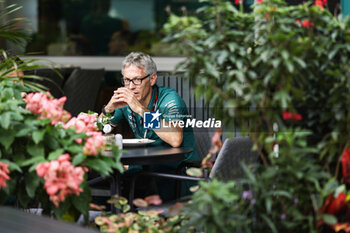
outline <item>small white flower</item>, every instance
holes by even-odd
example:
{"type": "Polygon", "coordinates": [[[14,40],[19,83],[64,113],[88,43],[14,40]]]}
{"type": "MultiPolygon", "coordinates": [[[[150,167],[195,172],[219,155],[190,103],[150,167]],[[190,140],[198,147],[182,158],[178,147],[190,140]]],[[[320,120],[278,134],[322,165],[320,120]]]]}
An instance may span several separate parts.
{"type": "Polygon", "coordinates": [[[105,126],[104,124],[103,131],[106,135],[107,134],[111,132],[112,130],[112,129],[111,125],[107,124],[105,126]]]}

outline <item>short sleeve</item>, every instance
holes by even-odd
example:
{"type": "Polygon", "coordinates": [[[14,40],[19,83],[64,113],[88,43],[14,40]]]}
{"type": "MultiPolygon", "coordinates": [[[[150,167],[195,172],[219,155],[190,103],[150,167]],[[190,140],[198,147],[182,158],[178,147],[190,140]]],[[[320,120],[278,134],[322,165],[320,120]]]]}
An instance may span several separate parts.
{"type": "Polygon", "coordinates": [[[167,121],[178,119],[183,120],[189,117],[186,105],[182,99],[175,91],[170,91],[172,92],[167,93],[162,100],[162,101],[159,108],[160,113],[162,113],[161,118],[165,119],[167,121]]]}
{"type": "Polygon", "coordinates": [[[116,125],[119,124],[122,120],[124,116],[123,115],[123,110],[121,108],[117,108],[119,109],[116,109],[113,116],[110,121],[112,121],[110,122],[116,125]]]}

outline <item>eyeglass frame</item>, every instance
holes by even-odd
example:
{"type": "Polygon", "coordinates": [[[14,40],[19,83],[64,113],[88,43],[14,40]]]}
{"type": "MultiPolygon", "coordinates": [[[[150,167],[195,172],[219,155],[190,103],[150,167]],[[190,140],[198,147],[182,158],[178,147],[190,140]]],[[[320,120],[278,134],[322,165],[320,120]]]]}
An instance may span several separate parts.
{"type": "Polygon", "coordinates": [[[128,79],[126,77],[127,82],[130,82],[127,84],[125,83],[125,79],[124,76],[121,80],[121,81],[124,86],[129,85],[130,85],[131,81],[135,86],[137,86],[141,85],[143,80],[149,77],[151,74],[150,74],[146,75],[146,76],[142,78],[128,79]],[[137,84],[133,81],[137,80],[141,82],[138,84],[137,84]]]}

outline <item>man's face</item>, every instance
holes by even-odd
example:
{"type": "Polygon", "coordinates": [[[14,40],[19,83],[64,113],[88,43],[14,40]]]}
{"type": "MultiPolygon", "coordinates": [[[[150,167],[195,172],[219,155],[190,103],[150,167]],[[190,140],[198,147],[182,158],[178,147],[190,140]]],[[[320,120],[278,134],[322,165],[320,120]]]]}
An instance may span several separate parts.
{"type": "MultiPolygon", "coordinates": [[[[145,102],[145,104],[149,104],[146,102],[149,101],[151,97],[152,93],[152,86],[155,84],[156,80],[156,75],[154,74],[150,76],[150,77],[143,80],[142,81],[141,85],[136,85],[132,82],[131,82],[127,85],[125,85],[125,87],[132,91],[140,102],[145,102]]],[[[149,75],[144,72],[144,69],[138,67],[134,65],[130,65],[123,68],[123,77],[131,80],[135,79],[139,79],[149,75]]]]}

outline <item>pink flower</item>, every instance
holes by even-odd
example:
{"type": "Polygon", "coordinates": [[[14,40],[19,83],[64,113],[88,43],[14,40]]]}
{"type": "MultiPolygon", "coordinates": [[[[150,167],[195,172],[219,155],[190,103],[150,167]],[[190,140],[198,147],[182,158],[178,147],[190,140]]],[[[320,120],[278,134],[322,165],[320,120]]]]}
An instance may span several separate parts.
{"type": "Polygon", "coordinates": [[[243,2],[243,0],[235,0],[235,4],[239,4],[243,2]]]}
{"type": "Polygon", "coordinates": [[[6,180],[10,180],[10,177],[8,175],[10,172],[8,168],[9,164],[1,162],[0,163],[0,190],[2,186],[3,187],[7,187],[7,185],[6,180]]]}
{"type": "Polygon", "coordinates": [[[43,177],[45,181],[44,187],[51,200],[57,208],[59,206],[59,202],[63,202],[67,196],[72,194],[79,195],[83,190],[78,186],[83,182],[84,178],[85,169],[81,167],[74,167],[70,161],[69,162],[70,156],[69,154],[61,154],[57,160],[43,163],[38,165],[36,168],[36,171],[39,177],[43,177]]]}
{"type": "Polygon", "coordinates": [[[89,132],[85,133],[90,137],[87,138],[82,152],[87,155],[96,155],[105,149],[105,145],[106,145],[105,139],[102,135],[102,132],[89,132]]]}
{"type": "Polygon", "coordinates": [[[64,126],[65,129],[72,127],[74,127],[75,128],[77,133],[81,133],[85,132],[96,131],[97,129],[97,127],[95,125],[97,114],[89,114],[81,113],[76,117],[74,117],[69,120],[64,126]]]}
{"type": "Polygon", "coordinates": [[[300,114],[296,113],[289,112],[287,111],[283,111],[282,116],[283,119],[286,120],[298,121],[302,120],[302,116],[300,114]]]}
{"type": "Polygon", "coordinates": [[[97,129],[96,125],[95,124],[97,117],[97,113],[91,114],[80,113],[78,116],[78,119],[84,122],[86,126],[87,131],[86,132],[92,131],[96,131],[97,129]]]}
{"type": "Polygon", "coordinates": [[[48,91],[47,94],[41,93],[37,92],[39,93],[31,93],[27,95],[25,99],[26,105],[26,109],[36,114],[40,115],[39,119],[41,119],[46,118],[51,120],[51,124],[54,125],[58,123],[59,122],[65,122],[70,119],[71,115],[66,111],[62,108],[66,100],[66,97],[61,97],[60,99],[56,99],[49,97],[50,93],[48,91]]]}
{"type": "Polygon", "coordinates": [[[43,177],[47,172],[50,167],[50,162],[45,162],[43,163],[42,163],[38,165],[37,164],[36,171],[39,177],[43,177]]]}
{"type": "MultiPolygon", "coordinates": [[[[75,117],[74,117],[65,124],[64,127],[65,129],[73,127],[76,131],[76,133],[84,133],[88,136],[85,140],[85,144],[83,149],[82,152],[87,155],[96,155],[100,153],[105,147],[106,141],[105,143],[105,138],[103,137],[101,132],[97,132],[97,128],[95,124],[97,116],[97,114],[88,114],[82,113],[75,117]]],[[[74,140],[79,144],[82,144],[84,140],[78,138],[74,140]]]]}
{"type": "Polygon", "coordinates": [[[257,3],[262,3],[264,1],[262,0],[256,0],[257,3]]]}

